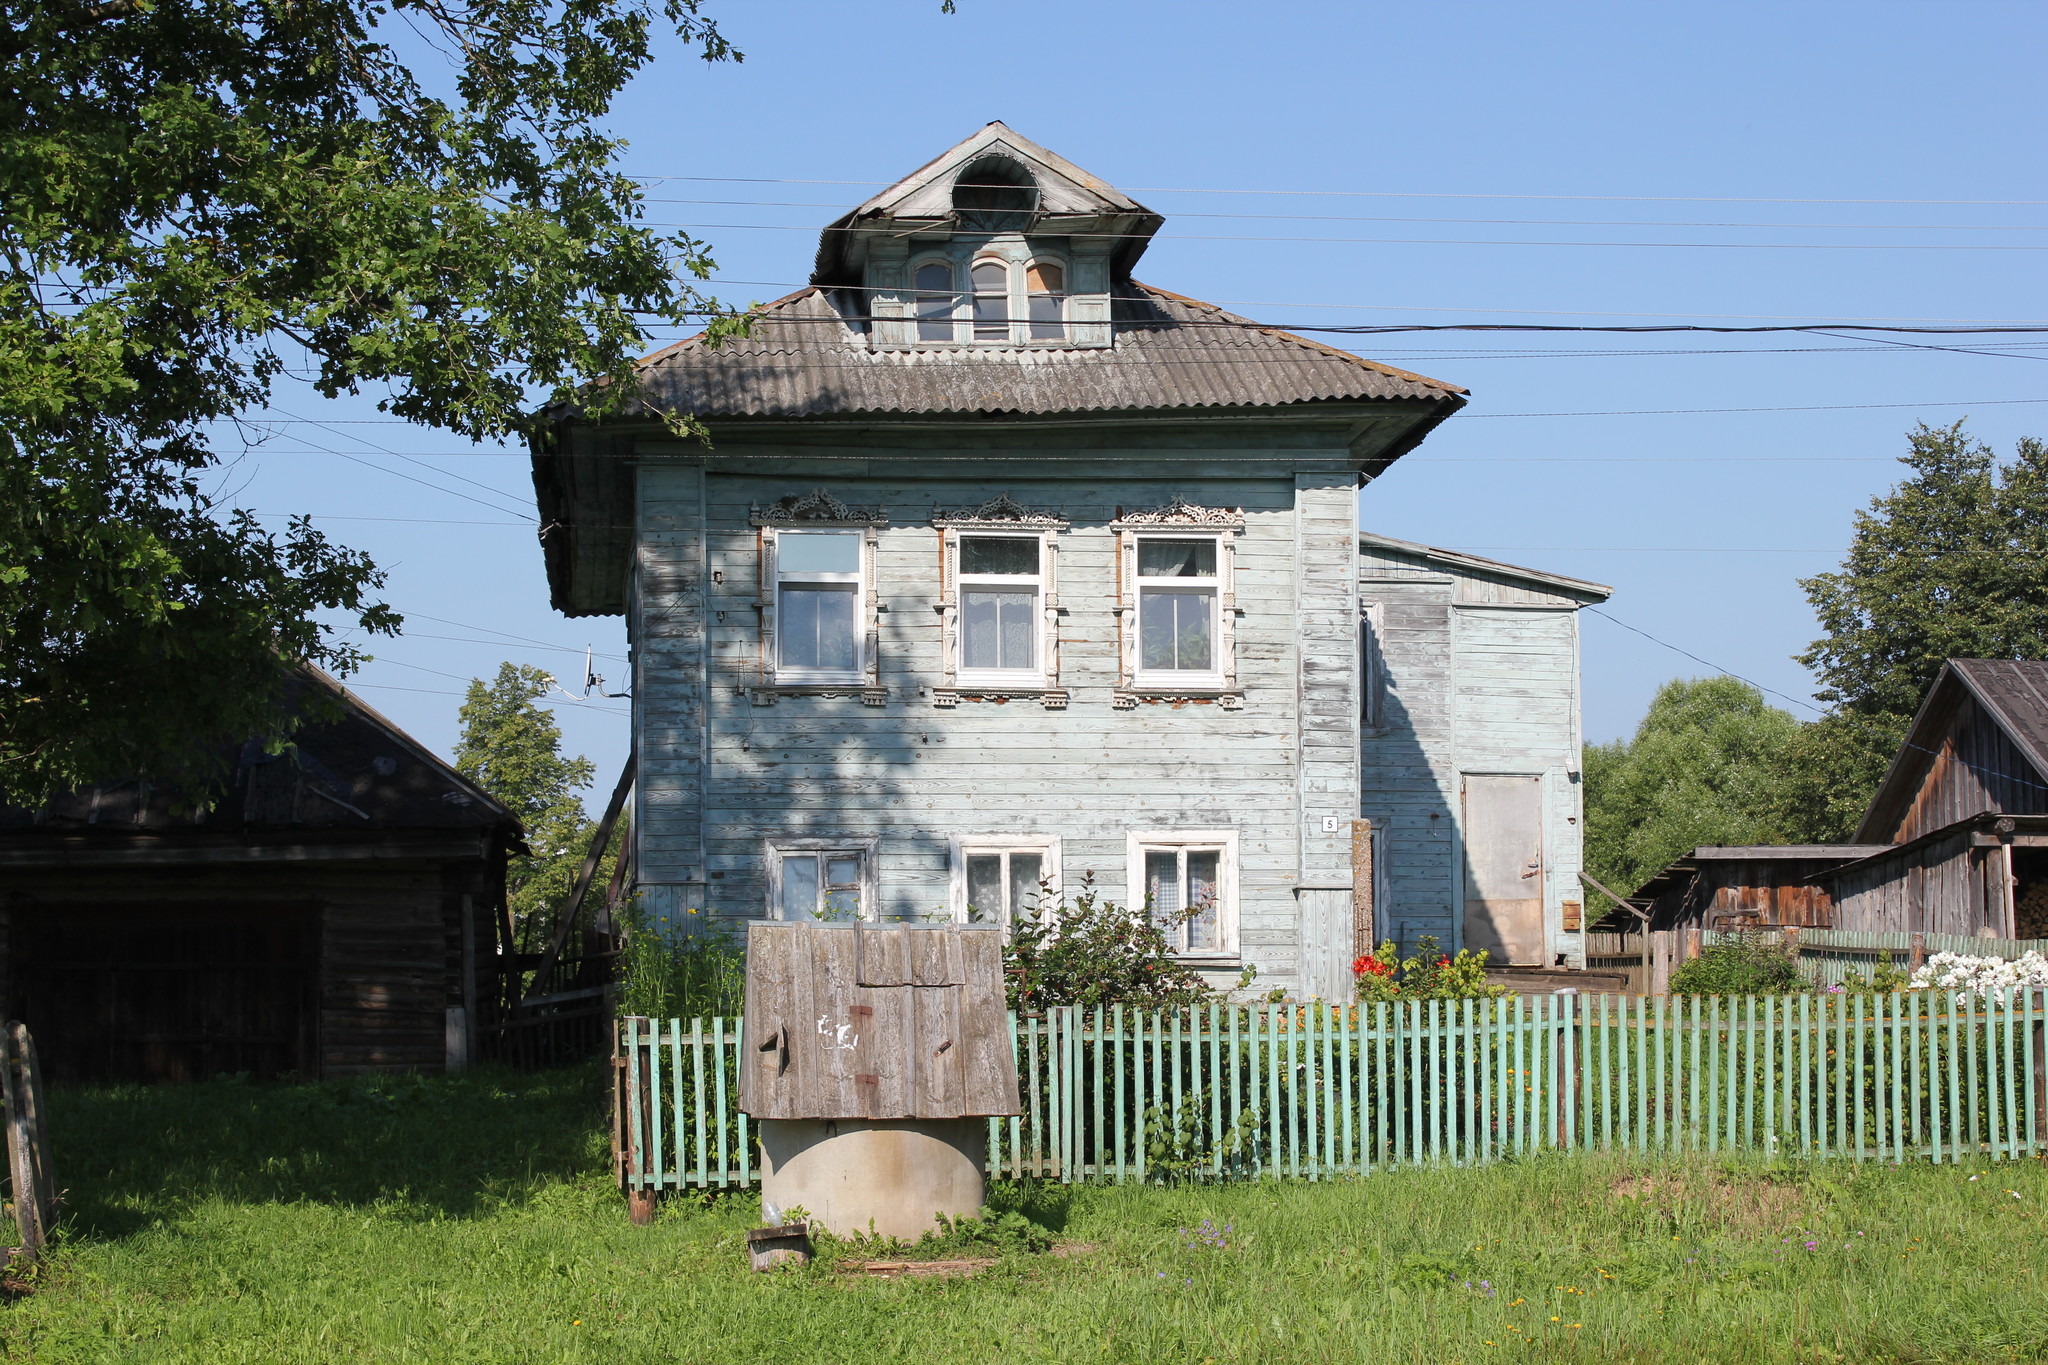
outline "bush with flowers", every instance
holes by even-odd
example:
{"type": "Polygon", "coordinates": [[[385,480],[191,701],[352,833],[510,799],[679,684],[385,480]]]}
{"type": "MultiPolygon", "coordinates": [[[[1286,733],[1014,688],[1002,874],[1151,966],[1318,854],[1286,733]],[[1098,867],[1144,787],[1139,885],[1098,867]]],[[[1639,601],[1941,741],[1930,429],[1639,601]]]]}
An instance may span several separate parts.
{"type": "Polygon", "coordinates": [[[1938,952],[1912,974],[1911,985],[1915,988],[1959,991],[1970,995],[2001,995],[2009,992],[2048,990],[2048,959],[2038,952],[2030,951],[2017,959],[1938,952]]]}
{"type": "Polygon", "coordinates": [[[1401,960],[1394,941],[1383,941],[1373,953],[1361,955],[1352,963],[1358,999],[1366,1003],[1414,999],[1497,999],[1508,994],[1507,988],[1488,984],[1484,974],[1487,951],[1460,950],[1454,956],[1443,952],[1436,936],[1423,936],[1416,941],[1416,954],[1401,960]]]}

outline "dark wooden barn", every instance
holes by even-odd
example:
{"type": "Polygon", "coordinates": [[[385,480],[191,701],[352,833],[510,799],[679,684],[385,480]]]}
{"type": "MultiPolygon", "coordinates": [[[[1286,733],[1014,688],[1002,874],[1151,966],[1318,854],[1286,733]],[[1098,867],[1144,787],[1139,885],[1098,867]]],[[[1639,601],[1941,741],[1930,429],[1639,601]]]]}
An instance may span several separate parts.
{"type": "Polygon", "coordinates": [[[474,1054],[480,1004],[488,1012],[496,971],[507,858],[522,836],[513,814],[326,675],[307,672],[294,705],[319,688],[340,697],[340,719],[308,722],[277,755],[251,743],[226,756],[233,779],[218,804],[195,814],[173,786],[130,779],[73,791],[36,810],[0,808],[0,1015],[30,1024],[52,1079],[181,1080],[228,1073],[309,1078],[379,1070],[440,1071],[474,1054]]]}
{"type": "MultiPolygon", "coordinates": [[[[1863,931],[1937,933],[2002,938],[2048,938],[2048,661],[1957,660],[1946,662],[1856,832],[1854,844],[1699,848],[1647,881],[1629,899],[1650,916],[1650,929],[1730,928],[1784,925],[1863,931]]],[[[1600,927],[1631,928],[1617,910],[1600,927]]]]}
{"type": "Polygon", "coordinates": [[[1930,690],[1858,830],[1858,840],[1889,845],[1877,854],[1832,870],[1822,882],[1838,904],[1834,927],[1856,930],[1910,931],[2010,938],[2048,938],[2048,661],[1949,660],[1930,690]]]}
{"type": "MultiPolygon", "coordinates": [[[[1797,845],[1793,846],[1704,846],[1677,860],[1636,890],[1630,899],[1648,914],[1650,930],[1686,927],[1729,929],[1784,926],[1829,927],[1833,922],[1833,903],[1828,890],[1810,879],[1839,865],[1883,851],[1884,846],[1850,845],[1797,845]]],[[[1600,927],[1619,930],[1633,929],[1628,917],[1617,911],[1604,917],[1600,927]]]]}

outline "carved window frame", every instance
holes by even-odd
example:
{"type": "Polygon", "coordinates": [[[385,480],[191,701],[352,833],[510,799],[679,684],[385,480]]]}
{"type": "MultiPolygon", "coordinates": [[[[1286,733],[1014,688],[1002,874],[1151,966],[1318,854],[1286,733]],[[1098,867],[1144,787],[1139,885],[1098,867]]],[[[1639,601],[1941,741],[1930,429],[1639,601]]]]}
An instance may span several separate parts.
{"type": "Polygon", "coordinates": [[[1133,709],[1141,701],[1212,701],[1227,709],[1238,709],[1244,698],[1237,674],[1235,647],[1237,607],[1235,589],[1235,546],[1246,525],[1242,508],[1206,508],[1177,497],[1162,507],[1129,511],[1119,507],[1109,527],[1117,536],[1118,683],[1112,698],[1113,709],[1133,709]],[[1185,539],[1213,536],[1217,543],[1217,670],[1210,677],[1182,686],[1139,677],[1139,604],[1137,548],[1143,538],[1185,539]]]}
{"type": "Polygon", "coordinates": [[[931,522],[940,535],[940,592],[936,606],[941,622],[942,681],[933,693],[934,706],[950,709],[963,699],[1000,701],[1015,698],[1036,698],[1048,710],[1065,709],[1069,694],[1059,687],[1058,596],[1057,556],[1059,535],[1069,524],[1055,514],[1032,510],[1005,493],[977,507],[934,512],[931,522]],[[977,679],[963,669],[960,622],[959,545],[962,535],[990,535],[1037,539],[1039,545],[1042,590],[1039,665],[1029,680],[977,679]]]}
{"type": "Polygon", "coordinates": [[[778,695],[858,696],[866,705],[886,705],[887,693],[880,683],[880,600],[876,573],[879,530],[888,522],[885,508],[850,506],[820,487],[809,494],[785,497],[768,507],[751,506],[749,520],[757,531],[758,573],[756,607],[761,621],[757,644],[757,685],[748,692],[756,705],[772,704],[778,695]],[[857,626],[860,633],[860,667],[843,679],[792,678],[781,675],[777,665],[777,534],[788,531],[857,533],[860,537],[860,577],[857,626]]]}

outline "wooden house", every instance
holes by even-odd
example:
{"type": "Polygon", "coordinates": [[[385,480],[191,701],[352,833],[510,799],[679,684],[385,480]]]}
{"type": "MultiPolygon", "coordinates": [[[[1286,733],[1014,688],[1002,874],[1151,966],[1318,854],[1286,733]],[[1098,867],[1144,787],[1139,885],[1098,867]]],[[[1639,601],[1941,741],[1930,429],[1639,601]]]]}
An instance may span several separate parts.
{"type": "Polygon", "coordinates": [[[1850,930],[1955,934],[2002,938],[2048,937],[2048,662],[1955,659],[1944,664],[1850,844],[1696,849],[1638,889],[1631,898],[1650,913],[1652,929],[1799,925],[1850,930]]]}
{"type": "Polygon", "coordinates": [[[479,1009],[493,988],[507,855],[519,847],[520,827],[513,814],[327,676],[309,670],[297,687],[331,691],[342,705],[338,719],[313,719],[278,754],[252,742],[224,756],[233,779],[216,805],[193,811],[173,784],[115,780],[65,794],[35,810],[0,808],[0,1016],[29,1023],[51,1078],[159,1081],[232,1073],[309,1078],[379,1070],[439,1071],[472,1055],[479,1009]]]}
{"type": "Polygon", "coordinates": [[[1580,956],[1577,610],[1605,587],[1359,532],[1359,491],[1464,404],[1463,390],[1234,316],[1132,278],[1160,216],[1003,124],[992,124],[825,228],[810,286],[765,307],[745,339],[677,343],[643,362],[649,409],[693,416],[711,439],[680,439],[654,420],[593,423],[568,410],[533,459],[554,603],[568,615],[624,614],[632,638],[638,891],[671,920],[737,925],[752,919],[1009,920],[1089,879],[1114,900],[1193,915],[1170,931],[1179,953],[1217,985],[1347,996],[1352,957],[1378,936],[1469,944],[1545,967],[1580,956]]]}

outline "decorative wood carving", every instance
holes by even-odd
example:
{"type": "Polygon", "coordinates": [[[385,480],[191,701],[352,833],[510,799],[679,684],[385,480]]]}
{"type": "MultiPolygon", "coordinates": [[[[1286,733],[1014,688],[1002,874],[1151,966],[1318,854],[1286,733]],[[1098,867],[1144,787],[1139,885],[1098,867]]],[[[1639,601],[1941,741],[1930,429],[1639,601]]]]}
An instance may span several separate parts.
{"type": "Polygon", "coordinates": [[[1242,530],[1245,522],[1242,508],[1211,508],[1193,504],[1176,495],[1169,503],[1157,508],[1127,510],[1119,506],[1112,524],[1114,528],[1165,527],[1185,527],[1209,530],[1242,530]]]}
{"type": "Polygon", "coordinates": [[[964,529],[1056,530],[1065,528],[1068,523],[1054,514],[1035,511],[1018,502],[1006,491],[976,507],[948,511],[935,508],[931,520],[934,527],[964,529]]]}
{"type": "Polygon", "coordinates": [[[787,495],[766,508],[750,506],[750,523],[756,527],[831,524],[863,526],[885,523],[888,519],[886,509],[879,507],[858,507],[848,505],[821,487],[806,495],[787,495]]]}

